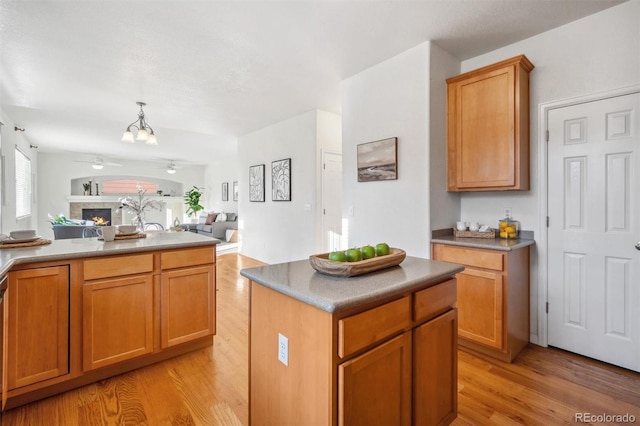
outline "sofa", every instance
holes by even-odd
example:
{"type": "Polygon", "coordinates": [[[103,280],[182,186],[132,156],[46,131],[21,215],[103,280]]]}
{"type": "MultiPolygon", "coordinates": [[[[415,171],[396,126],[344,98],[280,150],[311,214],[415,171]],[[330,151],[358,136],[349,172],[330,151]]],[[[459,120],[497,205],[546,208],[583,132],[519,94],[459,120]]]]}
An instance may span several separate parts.
{"type": "Polygon", "coordinates": [[[217,213],[214,212],[210,213],[206,213],[199,216],[198,224],[196,226],[196,233],[218,239],[225,242],[231,241],[227,237],[227,230],[238,230],[237,213],[217,213]]]}

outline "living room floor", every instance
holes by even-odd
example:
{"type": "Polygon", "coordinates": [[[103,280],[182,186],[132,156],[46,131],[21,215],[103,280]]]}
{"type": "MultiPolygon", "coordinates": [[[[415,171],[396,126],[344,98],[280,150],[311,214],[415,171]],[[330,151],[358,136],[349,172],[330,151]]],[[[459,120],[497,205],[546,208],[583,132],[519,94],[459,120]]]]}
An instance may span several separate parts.
{"type": "MultiPolygon", "coordinates": [[[[109,424],[138,425],[248,425],[248,281],[239,275],[239,269],[262,265],[258,261],[236,254],[226,254],[218,257],[217,272],[217,331],[212,348],[207,348],[20,407],[2,413],[2,425],[78,425],[109,424]]],[[[575,423],[575,413],[634,415],[640,421],[640,374],[555,349],[529,345],[512,364],[478,358],[463,351],[458,351],[458,416],[453,425],[529,424],[534,425],[566,424],[575,423]]]]}

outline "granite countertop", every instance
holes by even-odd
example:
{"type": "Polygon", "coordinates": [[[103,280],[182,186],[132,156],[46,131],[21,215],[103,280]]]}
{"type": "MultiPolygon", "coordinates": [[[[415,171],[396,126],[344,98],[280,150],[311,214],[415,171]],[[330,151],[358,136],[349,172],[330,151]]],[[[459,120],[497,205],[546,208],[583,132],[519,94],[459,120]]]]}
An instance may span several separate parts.
{"type": "Polygon", "coordinates": [[[0,274],[5,274],[13,265],[27,263],[62,260],[68,259],[125,254],[157,250],[204,246],[214,246],[222,241],[190,232],[182,232],[148,231],[146,238],[133,239],[104,242],[95,238],[81,238],[54,240],[50,244],[32,247],[14,248],[0,248],[0,274]]]}
{"type": "Polygon", "coordinates": [[[436,237],[431,239],[431,243],[436,243],[475,248],[505,251],[510,251],[520,249],[535,244],[535,240],[522,238],[516,239],[486,238],[461,238],[450,235],[436,237]]]}
{"type": "Polygon", "coordinates": [[[311,266],[309,260],[303,260],[240,270],[241,275],[267,287],[328,312],[334,313],[409,292],[415,289],[426,287],[430,284],[436,284],[464,269],[462,265],[407,256],[401,265],[354,277],[336,277],[316,272],[311,266]]]}

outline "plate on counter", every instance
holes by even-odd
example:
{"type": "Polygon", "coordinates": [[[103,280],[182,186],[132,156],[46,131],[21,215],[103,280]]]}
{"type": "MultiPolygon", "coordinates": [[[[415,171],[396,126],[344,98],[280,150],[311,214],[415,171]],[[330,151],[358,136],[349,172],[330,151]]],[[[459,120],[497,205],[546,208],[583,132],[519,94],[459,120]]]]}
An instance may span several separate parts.
{"type": "Polygon", "coordinates": [[[116,236],[120,236],[123,237],[136,235],[140,233],[139,229],[138,231],[137,229],[136,231],[128,233],[121,232],[116,234],[116,236]]]}
{"type": "Polygon", "coordinates": [[[317,271],[329,275],[343,277],[352,277],[399,265],[405,259],[406,255],[406,251],[396,248],[390,248],[390,254],[354,262],[344,262],[332,261],[328,259],[329,253],[314,255],[309,257],[310,265],[317,271]]]}
{"type": "Polygon", "coordinates": [[[14,244],[31,242],[36,241],[42,238],[41,236],[37,236],[33,237],[20,239],[7,239],[0,241],[3,244],[14,244]]]}

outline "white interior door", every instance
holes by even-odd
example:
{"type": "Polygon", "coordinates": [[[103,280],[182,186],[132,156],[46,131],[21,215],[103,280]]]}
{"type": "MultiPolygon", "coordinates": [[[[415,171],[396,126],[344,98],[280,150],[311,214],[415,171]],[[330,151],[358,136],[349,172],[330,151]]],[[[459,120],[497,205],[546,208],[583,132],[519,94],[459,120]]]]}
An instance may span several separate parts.
{"type": "Polygon", "coordinates": [[[640,372],[640,252],[634,246],[640,238],[640,93],[626,95],[550,110],[548,118],[549,137],[548,156],[548,203],[549,217],[548,240],[548,344],[640,372]]]}
{"type": "Polygon", "coordinates": [[[323,210],[322,223],[322,243],[324,252],[336,251],[342,249],[342,154],[323,152],[322,189],[322,206],[323,210]]]}

